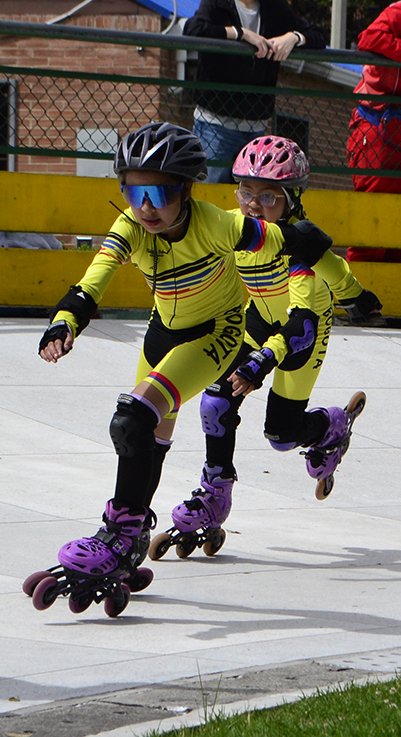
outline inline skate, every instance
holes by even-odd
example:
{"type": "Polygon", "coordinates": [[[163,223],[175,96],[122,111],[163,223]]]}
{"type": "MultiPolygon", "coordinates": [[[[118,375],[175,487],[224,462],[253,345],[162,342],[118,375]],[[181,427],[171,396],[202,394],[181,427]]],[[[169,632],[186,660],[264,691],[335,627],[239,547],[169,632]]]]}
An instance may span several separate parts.
{"type": "Polygon", "coordinates": [[[32,597],[33,606],[39,610],[47,609],[53,604],[58,596],[68,597],[69,607],[73,613],[82,613],[94,602],[98,604],[103,601],[105,613],[110,617],[116,617],[125,609],[129,601],[131,592],[137,592],[146,588],[153,580],[153,573],[150,569],[140,566],[147,554],[150,541],[150,530],[154,525],[155,517],[151,510],[144,510],[139,513],[131,513],[127,507],[114,507],[112,500],[107,502],[103,518],[104,526],[92,537],[86,537],[66,543],[58,552],[59,565],[31,574],[23,583],[23,592],[32,597]]]}
{"type": "Polygon", "coordinates": [[[155,536],[150,544],[148,554],[152,560],[158,560],[164,556],[170,547],[175,546],[177,557],[186,559],[197,548],[203,548],[203,552],[208,556],[212,556],[219,551],[225,542],[226,534],[221,525],[227,518],[231,509],[231,500],[233,484],[237,477],[226,479],[220,476],[222,468],[217,466],[212,468],[205,465],[201,479],[201,487],[194,490],[190,499],[174,507],[171,514],[174,525],[165,532],[155,536]]]}
{"type": "Polygon", "coordinates": [[[366,395],[362,390],[353,395],[344,409],[339,407],[317,408],[326,413],[330,422],[329,428],[320,442],[300,454],[305,455],[307,470],[311,477],[317,479],[317,484],[315,490],[315,495],[318,500],[325,500],[332,491],[334,484],[334,473],[348,449],[350,444],[353,423],[363,410],[366,403],[366,395]]]}

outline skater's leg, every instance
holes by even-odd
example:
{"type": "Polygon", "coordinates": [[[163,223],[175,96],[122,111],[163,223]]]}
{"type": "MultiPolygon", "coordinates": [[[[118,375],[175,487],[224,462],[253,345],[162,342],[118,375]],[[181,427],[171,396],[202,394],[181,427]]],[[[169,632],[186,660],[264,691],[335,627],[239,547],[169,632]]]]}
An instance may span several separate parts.
{"type": "Polygon", "coordinates": [[[153,460],[153,471],[144,502],[145,506],[150,507],[154,494],[158,487],[160,480],[164,461],[167,453],[171,449],[172,441],[163,439],[158,437],[155,437],[153,460]]]}
{"type": "Polygon", "coordinates": [[[121,394],[118,399],[117,408],[110,425],[110,433],[118,458],[118,466],[114,500],[117,505],[129,507],[136,510],[143,507],[154,471],[155,437],[154,432],[160,420],[160,411],[158,405],[135,391],[133,394],[121,394]]]}
{"type": "MultiPolygon", "coordinates": [[[[118,458],[117,475],[114,498],[108,502],[105,515],[106,532],[111,534],[111,541],[99,540],[113,556],[119,544],[125,560],[128,554],[123,540],[119,541],[120,535],[126,534],[120,529],[119,513],[136,519],[138,523],[130,534],[132,538],[149,538],[149,503],[159,481],[165,451],[161,443],[156,443],[155,434],[163,440],[169,440],[169,427],[171,432],[181,404],[197,394],[207,382],[213,381],[216,377],[216,360],[224,370],[228,367],[232,353],[237,353],[243,334],[243,311],[239,308],[229,311],[215,323],[216,340],[228,326],[235,327],[234,337],[230,334],[230,345],[220,357],[218,351],[209,349],[215,333],[208,333],[200,338],[172,346],[164,345],[160,348],[160,341],[154,341],[152,347],[153,353],[158,349],[164,355],[153,369],[143,349],[140,359],[137,377],[139,381],[130,394],[119,395],[116,411],[111,421],[110,432],[118,458]]],[[[136,540],[132,540],[134,550],[136,546],[136,540]]]]}
{"type": "Polygon", "coordinates": [[[233,460],[236,437],[236,430],[241,421],[238,412],[244,397],[232,397],[232,385],[223,379],[209,387],[202,394],[200,405],[200,413],[202,429],[205,434],[206,450],[206,463],[209,468],[215,467],[221,467],[223,477],[231,478],[235,475],[233,460]]]}
{"type": "Polygon", "coordinates": [[[310,413],[306,411],[308,400],[298,400],[282,397],[270,389],[268,396],[264,433],[273,448],[279,451],[288,451],[300,446],[306,446],[323,436],[328,424],[324,413],[310,413]]]}
{"type": "Polygon", "coordinates": [[[110,423],[110,433],[118,458],[117,478],[114,498],[107,502],[103,520],[105,525],[91,538],[83,538],[64,545],[59,554],[60,563],[67,568],[74,570],[84,570],[88,573],[94,570],[106,574],[130,567],[130,572],[145,558],[149,543],[149,510],[147,506],[147,493],[155,472],[155,438],[154,433],[165,401],[162,395],[158,398],[155,390],[149,393],[154,401],[135,391],[131,394],[120,394],[117,403],[117,408],[110,423]]]}
{"type": "Polygon", "coordinates": [[[339,407],[317,408],[305,412],[307,401],[288,400],[277,395],[271,390],[269,394],[268,405],[265,427],[265,435],[274,449],[281,451],[287,451],[300,446],[309,448],[306,454],[306,465],[309,475],[316,479],[325,478],[333,473],[341,459],[341,443],[347,435],[349,425],[347,412],[339,407]],[[326,448],[333,448],[333,452],[328,453],[326,448]]]}
{"type": "Polygon", "coordinates": [[[200,406],[202,428],[205,433],[206,445],[206,459],[200,481],[201,486],[193,491],[191,498],[176,506],[172,511],[173,522],[179,531],[187,532],[199,529],[220,526],[228,516],[231,509],[232,490],[236,475],[233,459],[236,435],[236,429],[240,422],[238,411],[244,397],[232,397],[232,385],[223,378],[203,391],[200,406]]]}
{"type": "Polygon", "coordinates": [[[307,470],[310,476],[316,479],[322,479],[332,475],[341,460],[343,454],[342,445],[349,433],[350,421],[348,410],[338,407],[321,407],[306,411],[307,400],[291,400],[279,396],[274,391],[270,389],[268,400],[265,427],[265,435],[274,449],[281,451],[286,451],[301,446],[310,449],[305,453],[307,470]]]}
{"type": "MultiPolygon", "coordinates": [[[[350,436],[350,427],[354,419],[360,412],[364,405],[366,398],[362,391],[352,399],[345,409],[338,407],[319,407],[307,411],[308,398],[302,398],[302,391],[312,391],[314,375],[313,371],[321,366],[313,357],[303,368],[293,372],[283,372],[276,368],[272,389],[269,393],[265,425],[265,435],[275,450],[286,451],[299,447],[310,448],[305,454],[307,470],[310,476],[320,481],[332,476],[347,447],[347,440],[350,436]],[[298,373],[303,373],[302,382],[299,378],[298,373]],[[354,411],[353,404],[357,405],[358,409],[354,411]]],[[[332,488],[332,484],[322,491],[316,488],[316,498],[325,498],[332,488]]]]}

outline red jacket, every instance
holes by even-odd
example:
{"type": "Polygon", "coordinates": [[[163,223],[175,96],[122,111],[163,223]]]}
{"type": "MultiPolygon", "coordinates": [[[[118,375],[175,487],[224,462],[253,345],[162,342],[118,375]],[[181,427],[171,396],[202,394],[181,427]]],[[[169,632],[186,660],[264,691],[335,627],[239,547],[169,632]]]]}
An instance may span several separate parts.
{"type": "MultiPolygon", "coordinates": [[[[401,0],[391,4],[363,31],[358,36],[358,49],[382,55],[390,59],[401,62],[401,0]]],[[[355,88],[354,92],[364,92],[368,94],[391,95],[401,95],[401,67],[383,67],[372,65],[364,65],[362,75],[362,79],[355,88]]],[[[377,107],[372,101],[365,101],[364,104],[377,107]]]]}

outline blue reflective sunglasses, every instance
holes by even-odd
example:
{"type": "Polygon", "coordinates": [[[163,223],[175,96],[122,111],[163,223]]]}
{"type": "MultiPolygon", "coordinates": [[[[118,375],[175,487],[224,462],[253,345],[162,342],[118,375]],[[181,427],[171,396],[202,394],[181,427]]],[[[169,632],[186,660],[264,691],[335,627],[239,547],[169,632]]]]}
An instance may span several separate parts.
{"type": "Polygon", "coordinates": [[[157,209],[163,208],[171,204],[176,198],[177,194],[183,191],[184,183],[180,183],[176,185],[131,185],[121,184],[121,191],[126,199],[133,208],[141,208],[145,199],[148,199],[153,207],[157,209]]]}

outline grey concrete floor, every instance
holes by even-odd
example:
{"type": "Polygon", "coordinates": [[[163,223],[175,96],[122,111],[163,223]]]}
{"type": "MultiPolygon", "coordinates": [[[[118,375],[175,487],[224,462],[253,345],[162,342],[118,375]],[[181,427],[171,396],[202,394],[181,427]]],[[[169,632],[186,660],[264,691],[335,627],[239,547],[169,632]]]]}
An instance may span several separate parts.
{"type": "MultiPolygon", "coordinates": [[[[119,392],[131,389],[146,322],[131,320],[95,320],[78,340],[72,353],[55,366],[46,364],[37,357],[37,345],[46,320],[29,318],[2,318],[0,381],[0,526],[1,534],[0,591],[1,652],[0,723],[1,735],[31,730],[32,734],[77,737],[102,734],[118,737],[143,733],[144,723],[181,724],[188,714],[202,713],[204,695],[226,704],[247,699],[280,699],[282,694],[363,677],[395,674],[401,667],[400,573],[401,367],[401,330],[334,327],[327,357],[309,406],[345,405],[353,392],[363,388],[368,396],[365,410],[355,424],[351,447],[339,468],[333,492],[324,503],[314,500],[314,485],[298,452],[278,455],[265,441],[262,430],[268,383],[244,403],[236,456],[238,475],[232,512],[225,525],[227,541],[216,557],[208,558],[199,550],[186,560],[179,560],[172,549],[161,561],[148,563],[156,575],[149,589],[134,595],[126,610],[116,619],[108,618],[99,604],[80,614],[71,614],[66,599],[58,599],[50,609],[38,612],[20,588],[28,573],[57,564],[57,551],[65,541],[96,532],[106,499],[113,495],[116,460],[107,429],[119,392]]],[[[159,532],[170,526],[170,509],[197,486],[204,458],[204,444],[198,416],[199,397],[183,406],[155,502],[159,532]]]]}

